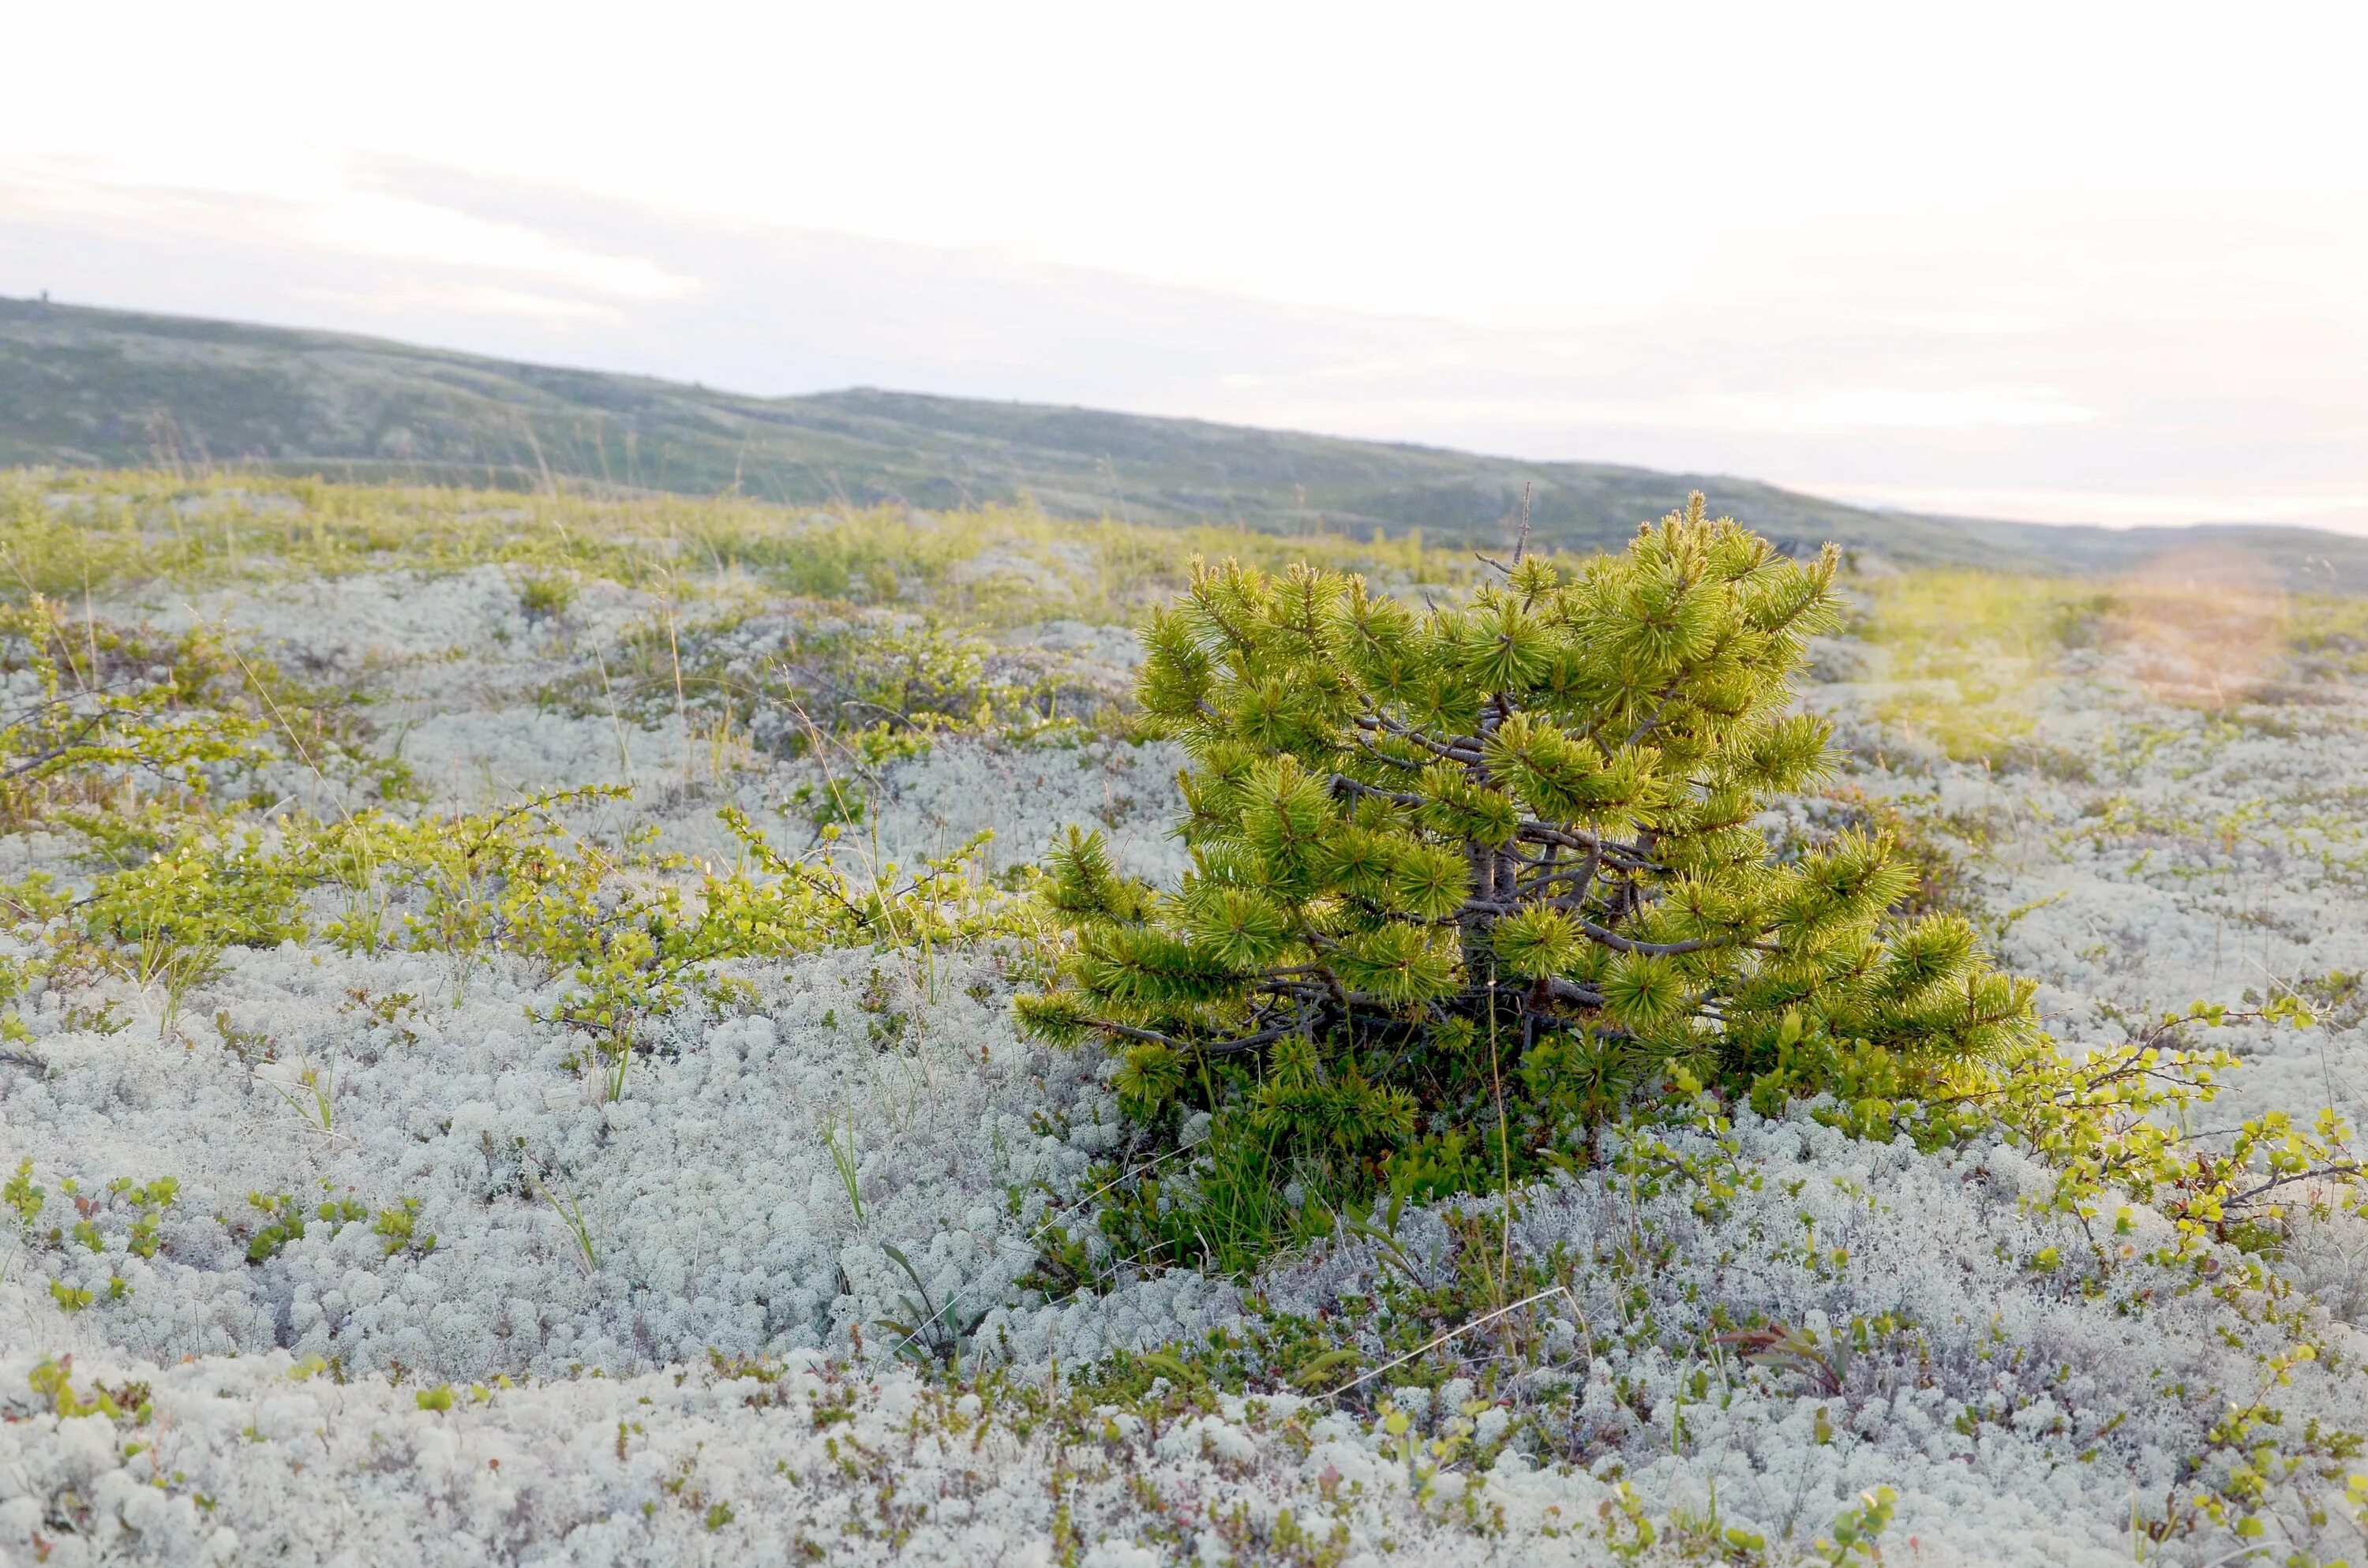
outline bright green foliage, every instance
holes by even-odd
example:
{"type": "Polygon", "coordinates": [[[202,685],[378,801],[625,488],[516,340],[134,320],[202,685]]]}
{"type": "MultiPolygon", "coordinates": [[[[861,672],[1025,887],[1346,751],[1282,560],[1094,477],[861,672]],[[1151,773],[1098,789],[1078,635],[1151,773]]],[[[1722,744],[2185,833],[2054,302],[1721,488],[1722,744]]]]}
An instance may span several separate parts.
{"type": "Polygon", "coordinates": [[[303,883],[300,869],[266,850],[260,835],[250,831],[237,841],[186,839],[138,864],[99,876],[80,911],[84,935],[116,949],[139,985],[163,984],[166,999],[166,1029],[189,989],[215,975],[223,951],[232,947],[269,947],[304,934],[300,898],[303,883]]]}
{"type": "Polygon", "coordinates": [[[226,784],[279,756],[397,797],[410,790],[402,764],[367,755],[366,732],[347,694],[311,691],[203,629],[169,636],[71,614],[60,602],[36,595],[20,603],[0,603],[0,677],[12,695],[0,719],[0,827],[14,829],[36,822],[83,833],[100,859],[121,865],[169,846],[182,820],[217,810],[226,784]]]}
{"type": "MultiPolygon", "coordinates": [[[[28,1376],[28,1387],[43,1406],[60,1418],[74,1419],[103,1415],[111,1421],[129,1420],[139,1426],[146,1426],[154,1415],[148,1385],[130,1381],[112,1391],[100,1384],[87,1397],[77,1392],[72,1384],[70,1357],[63,1362],[46,1357],[28,1376]]],[[[88,1291],[73,1293],[86,1298],[88,1291]]],[[[59,1287],[52,1285],[52,1293],[57,1295],[59,1287]]]]}
{"type": "MultiPolygon", "coordinates": [[[[538,1016],[586,1031],[611,1099],[621,1095],[629,1064],[657,1019],[687,1005],[726,1006],[746,990],[725,966],[856,942],[927,948],[1001,928],[1004,903],[974,872],[984,835],[908,873],[892,865],[859,882],[815,853],[793,859],[778,853],[736,808],[722,813],[742,846],[741,863],[724,869],[651,850],[644,835],[598,843],[569,825],[570,810],[627,792],[598,788],[538,797],[513,806],[453,817],[404,818],[369,808],[331,822],[283,818],[271,835],[187,840],[136,865],[99,876],[77,914],[79,936],[114,953],[142,984],[161,980],[168,991],[167,1028],[181,993],[214,974],[224,949],[321,935],[349,952],[400,948],[449,954],[462,969],[495,951],[532,957],[569,983],[564,997],[538,1016]],[[334,912],[316,925],[307,905],[324,893],[334,912]]],[[[327,1126],[327,1094],[307,1075],[316,1093],[327,1126]]]]}
{"type": "Polygon", "coordinates": [[[1114,878],[1098,837],[1075,834],[1055,851],[1051,903],[1075,936],[1056,983],[1021,1005],[1025,1023],[1053,1039],[1110,1038],[1125,1051],[1120,1088],[1135,1111],[1152,1116],[1181,1096],[1246,1117],[1269,1144],[1329,1159],[1408,1153],[1463,1125],[1495,1125],[1482,1169],[1532,1157],[1673,1071],[1742,1086],[1770,1074],[1804,1089],[1802,1063],[1855,1053],[1916,1072],[2000,1053],[2031,1035],[2030,987],[1992,971],[1961,918],[1888,919],[1915,878],[1884,837],[1848,834],[1787,857],[1754,822],[1767,793],[1802,789],[1825,771],[1827,725],[1786,710],[1806,638],[1832,619],[1833,553],[1799,564],[1730,521],[1706,519],[1698,495],[1685,512],[1642,529],[1625,554],[1572,569],[1531,556],[1461,603],[1414,611],[1350,576],[1298,566],[1279,578],[1232,564],[1197,568],[1185,599],[1150,619],[1138,695],[1156,723],[1188,748],[1183,835],[1195,865],[1172,897],[1114,878]]]}
{"type": "Polygon", "coordinates": [[[157,643],[87,619],[77,625],[59,603],[37,596],[20,604],[0,604],[0,675],[12,691],[7,711],[0,716],[0,824],[22,824],[104,801],[128,813],[141,792],[180,797],[206,792],[210,770],[257,760],[264,724],[213,697],[209,688],[225,681],[227,662],[202,637],[157,643]]]}
{"type": "MultiPolygon", "coordinates": [[[[38,950],[0,963],[0,1006],[13,1000],[35,973],[74,970],[96,955],[145,989],[162,985],[168,1034],[187,992],[212,975],[225,949],[269,945],[301,933],[302,876],[256,831],[238,832],[233,821],[258,802],[238,799],[232,786],[273,759],[297,757],[326,781],[332,772],[394,797],[406,790],[402,767],[365,756],[360,722],[336,701],[305,690],[202,630],[169,636],[71,615],[60,602],[35,595],[20,604],[0,604],[0,678],[15,695],[0,721],[0,831],[33,825],[75,835],[94,878],[78,899],[43,872],[0,890],[0,917],[38,950]]],[[[22,1023],[0,1016],[0,1037],[21,1037],[22,1023]]]]}
{"type": "Polygon", "coordinates": [[[127,1243],[127,1252],[144,1258],[153,1258],[160,1248],[162,1216],[178,1199],[178,1179],[165,1176],[142,1185],[123,1176],[110,1183],[108,1189],[110,1195],[122,1199],[131,1206],[135,1216],[127,1243]]]}
{"type": "MultiPolygon", "coordinates": [[[[0,1203],[13,1210],[28,1246],[51,1251],[65,1251],[69,1241],[87,1255],[105,1255],[109,1249],[113,1201],[120,1200],[130,1210],[131,1223],[123,1241],[123,1252],[143,1258],[154,1258],[161,1249],[163,1216],[178,1199],[179,1180],[166,1176],[143,1184],[126,1176],[108,1182],[103,1197],[85,1193],[74,1178],[63,1180],[61,1196],[71,1205],[76,1218],[73,1225],[40,1229],[48,1190],[33,1182],[34,1163],[28,1156],[19,1161],[11,1178],[0,1185],[0,1203]]],[[[90,1303],[88,1294],[57,1282],[51,1292],[64,1309],[73,1312],[90,1303]]],[[[110,1283],[109,1300],[121,1300],[129,1290],[119,1278],[110,1283]]]]}
{"type": "Polygon", "coordinates": [[[92,879],[88,895],[68,906],[75,916],[70,928],[50,918],[64,910],[28,909],[26,926],[37,926],[54,956],[36,961],[48,965],[73,961],[76,946],[100,955],[142,989],[162,987],[161,1031],[170,1035],[190,990],[218,975],[225,950],[233,947],[269,947],[305,934],[302,895],[312,876],[305,868],[267,845],[261,833],[251,830],[236,835],[189,833],[177,841],[92,879]]]}
{"type": "Polygon", "coordinates": [[[393,1207],[380,1210],[372,1223],[372,1231],[383,1243],[383,1255],[390,1257],[404,1251],[422,1256],[435,1249],[437,1238],[433,1233],[422,1233],[416,1228],[416,1218],[420,1204],[417,1199],[404,1198],[393,1207]]]}
{"type": "MultiPolygon", "coordinates": [[[[250,1192],[247,1203],[267,1221],[248,1243],[247,1261],[256,1265],[279,1255],[289,1243],[305,1238],[310,1221],[326,1224],[333,1237],[345,1226],[370,1217],[368,1206],[350,1199],[326,1199],[318,1203],[308,1217],[302,1202],[290,1194],[250,1192]]],[[[416,1199],[405,1199],[402,1208],[385,1212],[403,1214],[416,1212],[416,1199]]],[[[383,1237],[389,1233],[383,1213],[372,1231],[383,1237]]],[[[434,1237],[430,1235],[419,1251],[432,1250],[434,1237]]],[[[388,1247],[388,1256],[402,1248],[398,1245],[388,1247]]]]}
{"type": "Polygon", "coordinates": [[[547,619],[564,616],[573,605],[578,594],[578,585],[570,577],[553,573],[539,573],[526,576],[520,585],[518,598],[521,610],[529,620],[547,619]]]}
{"type": "Polygon", "coordinates": [[[543,1017],[582,1028],[593,1039],[609,1098],[620,1097],[631,1062],[655,1019],[692,1002],[723,1006],[746,988],[720,968],[733,960],[775,959],[842,942],[922,946],[986,930],[995,911],[968,871],[984,838],[902,878],[894,866],[860,886],[826,863],[781,857],[736,808],[720,813],[742,845],[743,863],[722,870],[653,853],[639,840],[604,848],[570,832],[560,811],[585,797],[621,792],[589,790],[468,817],[406,823],[371,812],[318,830],[310,862],[323,880],[347,889],[349,913],[327,935],[353,949],[393,942],[464,958],[496,949],[536,957],[572,983],[566,999],[543,1017]],[[686,887],[681,872],[698,869],[697,884],[686,887]]]}
{"type": "Polygon", "coordinates": [[[0,1202],[4,1202],[16,1212],[20,1225],[29,1232],[38,1222],[43,1209],[46,1194],[45,1189],[32,1182],[33,1162],[28,1155],[21,1160],[15,1173],[4,1187],[0,1187],[0,1202]]]}
{"type": "Polygon", "coordinates": [[[572,975],[575,994],[551,1017],[588,1029],[603,1054],[610,1099],[620,1097],[632,1055],[653,1020],[694,1000],[713,1006],[731,1002],[746,986],[718,966],[738,959],[777,959],[837,943],[867,942],[916,946],[984,931],[991,911],[966,873],[985,835],[926,866],[920,875],[900,879],[897,867],[861,887],[830,866],[780,856],[740,811],[731,807],[719,813],[739,840],[746,860],[728,871],[705,870],[695,892],[666,881],[645,891],[621,882],[529,891],[530,923],[518,943],[572,975]]]}
{"type": "Polygon", "coordinates": [[[769,665],[758,695],[768,701],[787,700],[825,730],[849,731],[883,727],[889,733],[924,735],[939,731],[1000,729],[1024,736],[1054,722],[1064,694],[1050,681],[1016,682],[997,677],[988,667],[992,645],[930,620],[916,626],[860,624],[806,634],[769,665]]]}
{"type": "Polygon", "coordinates": [[[302,1239],[306,1233],[306,1218],[298,1200],[286,1194],[268,1195],[257,1192],[249,1193],[248,1203],[265,1217],[267,1221],[249,1242],[246,1256],[249,1264],[258,1264],[277,1256],[291,1241],[302,1239]]]}
{"type": "Polygon", "coordinates": [[[1889,1486],[1882,1486],[1861,1494],[1857,1504],[1841,1511],[1836,1517],[1830,1536],[1818,1539],[1815,1548],[1820,1561],[1836,1568],[1857,1562],[1880,1563],[1884,1557],[1878,1542],[1892,1520],[1896,1503],[1896,1492],[1889,1486]]]}
{"type": "Polygon", "coordinates": [[[2153,1253],[2154,1259],[2220,1266],[2211,1249],[2225,1242],[2254,1254],[2272,1250],[2288,1236],[2296,1209],[2362,1210],[2362,1164],[2347,1126],[2328,1108],[2305,1128],[2282,1110],[2264,1111],[2206,1142],[2185,1132],[2221,1092],[2220,1077],[2241,1064],[2228,1051],[2189,1049],[2186,1031],[2243,1024],[2312,1026],[2311,1011],[2291,994],[2257,1008],[2237,1009],[2200,1001],[2142,1024],[2129,1019],[2130,1040],[2075,1058],[2043,1041],[2001,1062],[1962,1063],[1922,1086],[1913,1103],[1899,1104],[1891,1085],[1862,1081],[1836,1116],[1853,1131],[1886,1136],[1896,1128],[1930,1149],[1964,1143],[1996,1132],[2033,1153],[2055,1173],[2051,1192],[2024,1201],[2095,1224],[2109,1204],[2118,1206],[2114,1234],[2130,1233],[2130,1203],[2151,1206],[2173,1223],[2176,1243],[2153,1253]]]}

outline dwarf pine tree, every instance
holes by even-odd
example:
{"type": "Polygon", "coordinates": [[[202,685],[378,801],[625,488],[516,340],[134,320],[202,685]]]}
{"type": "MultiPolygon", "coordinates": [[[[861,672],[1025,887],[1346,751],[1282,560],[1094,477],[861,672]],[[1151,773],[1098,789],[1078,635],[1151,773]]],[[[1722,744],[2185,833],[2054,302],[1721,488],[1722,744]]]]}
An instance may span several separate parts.
{"type": "Polygon", "coordinates": [[[1131,1111],[1155,1119],[1182,1097],[1304,1170],[1400,1176],[1426,1162],[1440,1187],[1484,1181],[1577,1139],[1636,1092],[1683,1080],[1762,1091],[1818,1086],[1837,1061],[1887,1063],[1889,1084],[2029,1038],[2031,988],[1990,970],[1962,917],[1890,918],[1916,875],[1879,834],[1782,849],[1758,824],[1764,796],[1808,787],[1827,770],[1827,724],[1787,709],[1807,637],[1834,620],[1834,551],[1801,564],[1729,519],[1707,519],[1700,497],[1641,530],[1624,553],[1572,568],[1519,554],[1464,603],[1415,611],[1354,576],[1298,566],[1278,578],[1229,562],[1195,568],[1187,595],[1148,620],[1138,697],[1156,728],[1183,743],[1192,765],[1181,778],[1192,868],[1171,895],[1115,877],[1099,835],[1072,833],[1053,853],[1050,901],[1071,936],[1053,982],[1019,1004],[1024,1025],[1056,1040],[1104,1037],[1123,1055],[1117,1083],[1131,1111]]]}

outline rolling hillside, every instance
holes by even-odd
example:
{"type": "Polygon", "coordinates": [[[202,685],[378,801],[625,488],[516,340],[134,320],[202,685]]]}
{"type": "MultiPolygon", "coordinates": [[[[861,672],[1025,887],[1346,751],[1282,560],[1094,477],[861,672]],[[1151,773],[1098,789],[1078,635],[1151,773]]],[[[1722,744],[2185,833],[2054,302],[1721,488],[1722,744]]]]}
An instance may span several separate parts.
{"type": "Polygon", "coordinates": [[[1530,485],[1537,536],[1565,548],[1608,547],[1698,487],[1724,510],[1793,548],[1827,540],[1902,562],[2102,573],[2126,569],[2172,545],[2233,544],[2292,585],[2368,591],[2368,540],[2287,528],[2123,531],[1944,519],[1850,506],[1741,479],[1597,464],[1537,462],[1176,419],[859,389],[798,397],[761,398],[640,377],[522,364],[348,335],[0,299],[0,465],[238,464],[376,479],[534,484],[554,482],[701,494],[731,488],[791,504],[892,499],[932,508],[1029,496],[1053,517],[1119,516],[1144,522],[1223,521],[1285,532],[1406,533],[1450,542],[1500,543],[1530,485]]]}

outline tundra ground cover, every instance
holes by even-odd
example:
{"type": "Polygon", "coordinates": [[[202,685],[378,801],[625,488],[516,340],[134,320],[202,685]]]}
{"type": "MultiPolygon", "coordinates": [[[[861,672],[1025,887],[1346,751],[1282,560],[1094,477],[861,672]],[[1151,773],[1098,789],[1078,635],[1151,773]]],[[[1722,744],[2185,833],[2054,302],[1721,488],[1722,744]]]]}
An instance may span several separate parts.
{"type": "MultiPolygon", "coordinates": [[[[1172,535],[1060,532],[1025,517],[808,520],[761,510],[201,483],[18,481],[9,547],[37,631],[12,647],[12,694],[105,749],[26,771],[7,846],[11,1027],[0,1069],[8,1354],[0,1359],[0,1551],[54,1561],[369,1561],[399,1541],[428,1561],[2083,1561],[2354,1560],[2362,1236],[2334,1186],[2303,1183],[2257,1232],[2197,1214],[2238,1142],[2269,1174],[2322,1106],[2357,1112],[2359,642],[2342,607],[2283,606],[2247,679],[2217,690],[2093,589],[1922,577],[1857,582],[1858,635],[1816,646],[1804,703],[1831,718],[1854,761],[1839,792],[1779,803],[1802,835],[1885,821],[1913,833],[2065,1041],[2103,1053],[2170,1046],[2157,1017],[2200,996],[2228,1010],[2188,1037],[2245,1059],[2216,1102],[2148,1102],[2143,1075],[2044,1080],[1967,1134],[1883,1137],[1872,1083],[1815,1103],[1685,1097],[1507,1197],[1416,1190],[1337,1209],[1245,1276],[1159,1267],[1116,1246],[1098,1217],[1190,1174],[1192,1144],[1152,1145],[1121,1103],[1114,1058],[1022,1040],[1008,1002],[1042,978],[1030,869],[1067,824],[1099,827],[1120,869],[1173,886],[1176,748],[1141,736],[1127,700],[1135,644],[1116,624],[1182,582],[1172,535]],[[2116,1142],[2051,1144],[2056,1091],[2122,1097],[2116,1142]],[[2135,1130],[2188,1119],[2173,1183],[2112,1195],[2158,1166],[2135,1130]],[[1911,703],[2005,717],[1944,740],[1911,703]],[[736,920],[779,927],[751,962],[736,920]]],[[[1323,540],[1305,549],[1419,603],[1471,581],[1469,562],[1323,540]]]]}

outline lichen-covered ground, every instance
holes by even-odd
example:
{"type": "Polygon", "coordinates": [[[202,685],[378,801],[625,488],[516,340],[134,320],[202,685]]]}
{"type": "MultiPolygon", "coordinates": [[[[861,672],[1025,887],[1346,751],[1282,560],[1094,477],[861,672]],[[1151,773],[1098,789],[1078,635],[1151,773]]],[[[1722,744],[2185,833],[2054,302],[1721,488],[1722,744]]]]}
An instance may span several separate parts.
{"type": "MultiPolygon", "coordinates": [[[[1121,1129],[1099,1062],[1014,1034],[1014,946],[841,948],[742,968],[738,1003],[666,1018],[613,1101],[553,1007],[569,979],[512,954],[347,950],[315,940],[240,949],[182,996],[126,969],[30,983],[0,1054],[0,1173],[20,1176],[0,1234],[0,1562],[442,1563],[1870,1562],[2000,1563],[2325,1562],[2368,1552],[2346,1491],[2368,1415],[2368,1228],[2305,1211],[2260,1291],[2218,1291],[2145,1256],[2168,1226],[2139,1208],[2093,1269],[2080,1222],[2029,1206],[2051,1175],[2002,1142],[1937,1155],[1840,1135],[1806,1108],[1596,1165],[1533,1191],[1376,1220],[1238,1282],[1126,1267],[1059,1289],[1037,1265],[1053,1227],[1078,1228],[1121,1129]],[[1337,1342],[1370,1366],[1434,1320],[1455,1338],[1365,1382],[1277,1377],[1337,1342]],[[1474,1258],[1496,1247],[1520,1263],[1520,1300],[1486,1303],[1474,1258]],[[961,1338],[913,1326],[922,1291],[961,1338]],[[118,1187],[176,1181],[161,1207],[118,1187]]],[[[766,551],[731,560],[642,522],[631,550],[508,548],[552,519],[487,499],[408,501],[372,523],[336,492],[25,483],[13,494],[17,547],[54,564],[72,529],[112,551],[80,613],[95,623],[207,628],[355,706],[355,750],[409,765],[413,813],[465,812],[588,783],[632,790],[576,809],[580,830],[728,858],[718,806],[740,805],[790,849],[825,841],[843,866],[916,865],[993,829],[982,870],[1008,878],[1069,823],[1101,826],[1137,875],[1173,876],[1174,753],[1126,738],[1127,615],[1165,585],[1133,535],[896,518],[905,557],[848,555],[843,529],[812,542],[837,576],[801,578],[797,519],[757,517],[766,551]],[[914,745],[795,745],[797,727],[948,688],[1005,703],[914,745]],[[916,606],[971,627],[975,665],[913,675],[932,659],[916,606]],[[330,553],[318,519],[390,537],[330,553]],[[466,548],[404,543],[440,515],[466,548]]],[[[2068,1049],[2112,1043],[2165,1006],[2302,994],[2317,1022],[2215,1038],[2248,1061],[2206,1119],[2368,1110],[2367,682],[2343,610],[2195,619],[2178,591],[1870,578],[1853,632],[1820,647],[1803,700],[1836,718],[1851,798],[1787,809],[1896,812],[1937,846],[2068,1049]]],[[[290,750],[265,779],[275,804],[330,816],[362,807],[364,775],[290,750]]],[[[81,875],[78,841],[35,823],[0,842],[0,877],[81,875]]],[[[1417,554],[1372,563],[1402,587],[1447,571],[1417,554]]]]}

